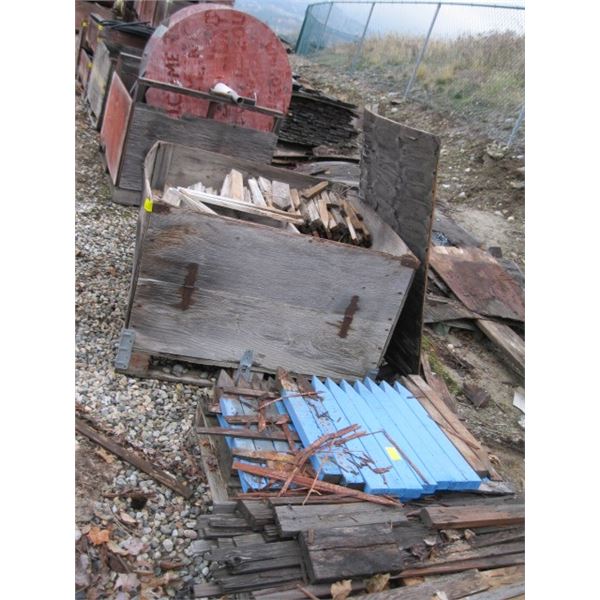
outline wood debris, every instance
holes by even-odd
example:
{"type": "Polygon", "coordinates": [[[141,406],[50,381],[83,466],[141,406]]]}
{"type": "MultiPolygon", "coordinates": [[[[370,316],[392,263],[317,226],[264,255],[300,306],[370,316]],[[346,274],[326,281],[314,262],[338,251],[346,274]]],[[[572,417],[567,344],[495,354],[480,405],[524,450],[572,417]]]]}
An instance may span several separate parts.
{"type": "Polygon", "coordinates": [[[243,174],[235,169],[231,169],[221,184],[219,195],[199,181],[189,187],[167,188],[163,196],[167,203],[178,206],[182,198],[191,207],[204,212],[215,212],[206,205],[233,210],[239,215],[254,215],[288,223],[288,227],[294,224],[296,232],[321,238],[364,247],[370,247],[372,243],[371,234],[362,216],[340,192],[331,189],[329,181],[322,181],[308,188],[301,189],[293,188],[288,183],[263,177],[247,177],[245,183],[243,174]]]}

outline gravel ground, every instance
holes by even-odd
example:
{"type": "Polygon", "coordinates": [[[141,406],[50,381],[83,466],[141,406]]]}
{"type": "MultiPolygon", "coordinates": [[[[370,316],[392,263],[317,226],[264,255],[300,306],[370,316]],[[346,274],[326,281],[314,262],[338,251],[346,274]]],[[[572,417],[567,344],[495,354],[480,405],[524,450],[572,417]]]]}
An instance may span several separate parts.
{"type": "Polygon", "coordinates": [[[196,516],[206,511],[210,498],[188,441],[195,410],[203,390],[191,386],[146,379],[135,379],[114,372],[113,365],[116,348],[124,322],[133,256],[137,209],[112,204],[108,176],[104,171],[99,150],[99,136],[89,124],[81,99],[77,97],[76,118],[76,406],[79,415],[90,417],[100,430],[109,433],[126,446],[138,449],[153,463],[184,479],[194,490],[194,495],[187,501],[138,470],[106,453],[81,436],[77,436],[76,527],[77,570],[79,598],[137,599],[143,591],[146,598],[180,597],[191,581],[203,581],[211,568],[195,552],[196,516]],[[120,574],[103,566],[101,546],[93,547],[94,528],[110,531],[110,540],[118,545],[124,558],[133,567],[133,575],[120,574]],[[143,509],[134,510],[128,497],[105,497],[132,489],[143,492],[149,499],[143,509]],[[164,562],[181,563],[181,568],[174,570],[164,562]]]}

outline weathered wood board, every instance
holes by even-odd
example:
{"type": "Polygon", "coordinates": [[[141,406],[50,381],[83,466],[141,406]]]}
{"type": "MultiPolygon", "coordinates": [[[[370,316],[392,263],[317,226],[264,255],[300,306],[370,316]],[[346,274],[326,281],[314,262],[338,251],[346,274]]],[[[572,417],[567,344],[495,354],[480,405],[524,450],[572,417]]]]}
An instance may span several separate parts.
{"type": "Polygon", "coordinates": [[[236,157],[249,157],[258,162],[270,162],[277,138],[274,133],[249,129],[215,121],[211,119],[191,118],[172,119],[159,109],[137,102],[134,105],[123,150],[123,161],[118,182],[119,186],[126,189],[142,190],[143,167],[145,156],[157,140],[172,142],[200,148],[236,157]]]}
{"type": "Polygon", "coordinates": [[[421,511],[421,517],[425,525],[436,529],[455,528],[473,528],[491,526],[507,526],[520,525],[525,522],[525,516],[524,505],[505,505],[496,508],[492,507],[464,506],[447,507],[439,506],[426,508],[421,511]]]}
{"type": "Polygon", "coordinates": [[[104,118],[102,124],[100,137],[105,153],[105,158],[113,185],[117,183],[123,147],[127,132],[127,125],[132,105],[132,100],[126,88],[117,73],[113,72],[111,83],[106,103],[104,118]]]}
{"type": "MultiPolygon", "coordinates": [[[[361,377],[379,365],[418,263],[403,241],[367,207],[360,207],[374,239],[369,249],[292,233],[276,228],[186,208],[173,208],[156,201],[152,213],[141,207],[128,324],[136,333],[135,350],[155,355],[176,357],[193,362],[233,367],[248,348],[254,351],[254,368],[272,373],[279,367],[298,373],[314,373],[339,379],[361,377]],[[348,324],[349,307],[354,307],[348,324]]],[[[200,181],[212,187],[234,167],[246,177],[266,176],[302,188],[315,184],[314,178],[215,153],[161,142],[149,155],[145,192],[163,189],[164,185],[188,185],[200,181]]]]}
{"type": "Polygon", "coordinates": [[[525,343],[523,339],[507,325],[489,320],[485,319],[479,319],[475,322],[481,330],[496,346],[503,359],[521,378],[525,378],[525,343]]]}
{"type": "Polygon", "coordinates": [[[93,124],[98,127],[102,120],[107,94],[107,89],[110,83],[113,68],[113,64],[109,50],[104,42],[99,42],[94,56],[90,75],[86,90],[86,101],[89,107],[93,124]]]}
{"type": "Polygon", "coordinates": [[[343,527],[331,529],[301,532],[298,539],[303,552],[305,564],[310,582],[337,581],[344,578],[370,575],[380,572],[398,571],[404,567],[404,557],[394,531],[389,525],[376,524],[371,526],[343,527]]]}
{"type": "Polygon", "coordinates": [[[387,360],[404,374],[419,372],[424,301],[427,282],[428,256],[431,237],[435,198],[435,186],[440,146],[440,141],[436,136],[410,128],[365,110],[363,120],[364,141],[362,153],[361,168],[360,196],[364,203],[373,208],[382,220],[393,228],[402,238],[421,263],[416,273],[402,313],[396,324],[386,355],[387,360]]]}
{"type": "Polygon", "coordinates": [[[309,505],[301,506],[293,505],[279,506],[275,507],[276,518],[281,534],[285,536],[294,535],[302,531],[310,529],[324,529],[356,525],[369,525],[382,523],[399,525],[408,521],[406,516],[402,509],[376,505],[369,502],[326,505],[309,505]]]}
{"type": "Polygon", "coordinates": [[[433,268],[467,308],[481,315],[509,319],[517,321],[524,321],[525,315],[524,299],[522,291],[517,283],[492,256],[478,248],[459,248],[438,246],[431,249],[430,259],[433,268]]]}

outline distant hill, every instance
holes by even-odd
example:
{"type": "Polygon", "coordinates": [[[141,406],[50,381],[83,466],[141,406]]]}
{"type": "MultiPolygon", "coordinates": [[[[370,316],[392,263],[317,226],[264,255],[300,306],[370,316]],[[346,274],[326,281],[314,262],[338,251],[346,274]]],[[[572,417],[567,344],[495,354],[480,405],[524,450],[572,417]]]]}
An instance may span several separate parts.
{"type": "Polygon", "coordinates": [[[284,36],[291,42],[295,41],[303,21],[306,8],[311,2],[307,0],[236,0],[235,4],[235,8],[252,15],[266,23],[277,33],[284,36]]]}

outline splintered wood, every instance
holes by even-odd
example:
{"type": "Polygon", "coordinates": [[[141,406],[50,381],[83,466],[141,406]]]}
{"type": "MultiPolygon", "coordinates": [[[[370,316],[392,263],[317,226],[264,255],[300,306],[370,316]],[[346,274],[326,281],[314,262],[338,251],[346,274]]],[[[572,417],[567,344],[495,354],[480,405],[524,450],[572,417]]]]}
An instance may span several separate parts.
{"type": "Polygon", "coordinates": [[[372,242],[371,234],[363,218],[340,193],[330,188],[329,181],[323,181],[304,189],[291,188],[288,183],[261,177],[247,177],[244,184],[244,174],[232,168],[223,181],[218,195],[204,186],[202,182],[198,182],[186,188],[169,188],[165,193],[165,198],[181,197],[191,207],[208,213],[211,209],[202,205],[207,204],[237,211],[239,213],[266,217],[279,222],[292,231],[334,241],[360,246],[370,247],[372,242]]]}

